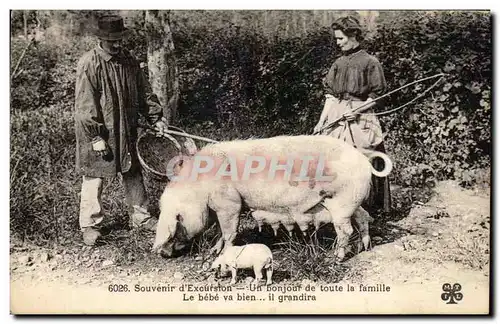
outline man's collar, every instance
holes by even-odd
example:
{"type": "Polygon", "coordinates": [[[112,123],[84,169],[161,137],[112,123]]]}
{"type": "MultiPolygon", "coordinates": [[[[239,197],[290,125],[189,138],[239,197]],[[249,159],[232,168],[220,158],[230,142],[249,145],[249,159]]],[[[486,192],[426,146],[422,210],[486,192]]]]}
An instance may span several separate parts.
{"type": "Polygon", "coordinates": [[[120,49],[120,52],[115,56],[112,55],[107,52],[102,48],[100,42],[97,46],[97,50],[98,54],[102,56],[104,60],[108,61],[112,59],[113,57],[120,58],[125,56],[123,49],[120,49]]]}
{"type": "Polygon", "coordinates": [[[97,53],[102,56],[104,60],[109,61],[112,57],[111,55],[104,50],[103,49],[99,43],[97,46],[97,53]]]}

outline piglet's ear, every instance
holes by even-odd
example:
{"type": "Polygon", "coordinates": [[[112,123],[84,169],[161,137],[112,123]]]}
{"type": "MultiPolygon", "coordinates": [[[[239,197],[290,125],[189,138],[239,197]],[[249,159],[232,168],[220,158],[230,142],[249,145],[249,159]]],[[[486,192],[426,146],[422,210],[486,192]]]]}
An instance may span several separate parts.
{"type": "Polygon", "coordinates": [[[183,222],[183,218],[181,214],[177,214],[176,216],[176,220],[179,222],[183,222]]]}

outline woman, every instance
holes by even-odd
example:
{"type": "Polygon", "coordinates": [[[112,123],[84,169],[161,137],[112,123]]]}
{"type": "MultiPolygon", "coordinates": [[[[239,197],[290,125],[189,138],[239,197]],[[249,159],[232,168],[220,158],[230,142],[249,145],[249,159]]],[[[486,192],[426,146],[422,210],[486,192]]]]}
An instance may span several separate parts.
{"type": "MultiPolygon", "coordinates": [[[[385,152],[382,131],[378,118],[372,114],[375,107],[381,104],[372,100],[386,91],[386,82],[381,64],[375,57],[367,53],[360,45],[362,38],[362,31],[358,19],[351,17],[343,17],[332,24],[337,44],[342,51],[342,56],[335,61],[323,81],[326,99],[320,119],[314,129],[315,134],[327,134],[343,140],[360,149],[385,152]],[[340,118],[340,121],[330,127],[326,126],[340,118]],[[353,110],[362,114],[354,114],[353,110]]],[[[390,195],[388,179],[373,176],[373,180],[368,209],[373,210],[381,208],[388,213],[390,209],[390,195]]],[[[373,162],[375,168],[379,170],[382,166],[376,158],[373,162]]]]}

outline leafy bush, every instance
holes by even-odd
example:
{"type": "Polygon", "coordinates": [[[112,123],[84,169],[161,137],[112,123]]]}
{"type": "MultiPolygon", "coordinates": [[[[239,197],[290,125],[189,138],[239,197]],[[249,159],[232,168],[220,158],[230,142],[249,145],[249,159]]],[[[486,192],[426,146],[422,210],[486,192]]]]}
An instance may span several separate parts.
{"type": "MultiPolygon", "coordinates": [[[[387,141],[391,154],[396,163],[396,177],[400,179],[403,174],[420,175],[424,172],[431,172],[436,179],[456,179],[460,181],[468,181],[473,170],[490,166],[491,140],[491,109],[491,22],[489,16],[477,13],[455,12],[441,12],[431,15],[414,15],[392,21],[386,21],[384,25],[379,27],[378,33],[371,46],[384,65],[390,90],[415,80],[442,72],[447,74],[444,81],[427,96],[402,112],[381,118],[388,133],[387,141]]],[[[411,100],[436,80],[432,80],[412,88],[395,96],[388,103],[389,108],[393,108],[411,100]]]]}
{"type": "Polygon", "coordinates": [[[179,122],[188,127],[193,124],[204,121],[212,121],[216,127],[231,129],[246,130],[242,136],[270,136],[284,133],[297,134],[308,132],[316,121],[309,117],[312,112],[321,110],[321,96],[320,89],[323,70],[332,54],[331,37],[326,30],[320,30],[303,38],[293,38],[271,41],[251,30],[243,30],[238,26],[231,25],[223,30],[189,31],[179,31],[174,41],[178,50],[179,64],[183,67],[180,81],[182,100],[179,122]]]}
{"type": "Polygon", "coordinates": [[[19,110],[26,109],[31,109],[39,107],[47,101],[49,93],[48,88],[49,71],[55,64],[57,57],[54,52],[52,47],[33,41],[28,41],[23,38],[13,38],[11,42],[11,75],[14,74],[12,81],[11,92],[11,107],[19,110]],[[17,70],[14,69],[18,66],[17,70]]]}

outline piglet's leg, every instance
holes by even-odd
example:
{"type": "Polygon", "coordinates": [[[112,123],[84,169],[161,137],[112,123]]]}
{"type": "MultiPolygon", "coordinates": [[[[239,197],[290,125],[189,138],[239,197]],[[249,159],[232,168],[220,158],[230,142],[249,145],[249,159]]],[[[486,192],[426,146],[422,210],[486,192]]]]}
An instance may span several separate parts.
{"type": "Polygon", "coordinates": [[[231,267],[232,278],[231,279],[230,283],[231,285],[236,284],[237,270],[237,268],[235,267],[231,267]]]}
{"type": "Polygon", "coordinates": [[[272,280],[273,268],[271,264],[267,269],[266,267],[266,285],[270,285],[272,284],[272,280]]]}
{"type": "Polygon", "coordinates": [[[254,283],[257,284],[261,281],[263,277],[262,272],[262,266],[255,266],[253,267],[255,276],[254,283]]]}

